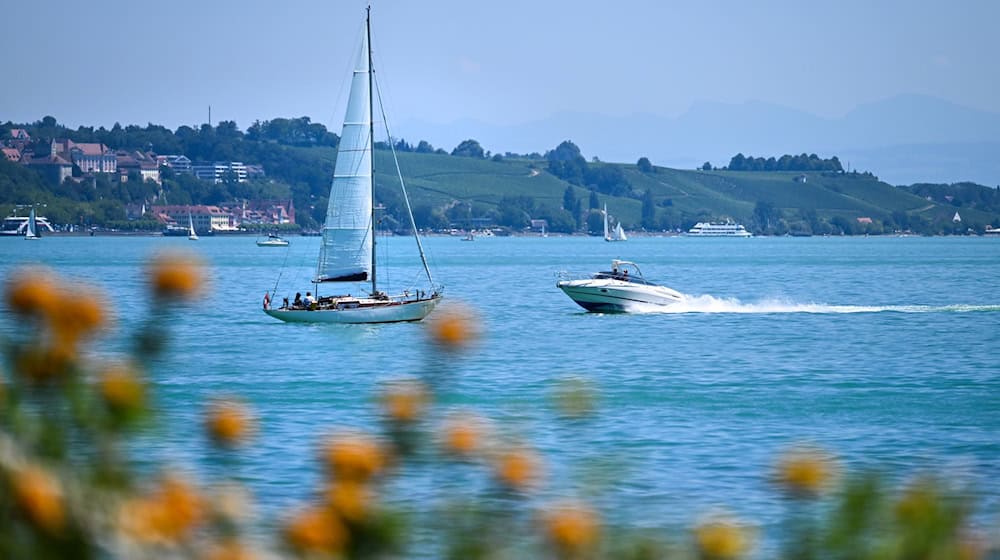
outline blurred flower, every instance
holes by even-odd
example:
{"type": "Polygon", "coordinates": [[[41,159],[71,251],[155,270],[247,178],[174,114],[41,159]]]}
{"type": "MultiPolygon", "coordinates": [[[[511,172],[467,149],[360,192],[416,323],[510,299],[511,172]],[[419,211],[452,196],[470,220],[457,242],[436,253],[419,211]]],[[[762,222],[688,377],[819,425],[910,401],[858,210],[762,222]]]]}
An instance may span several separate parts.
{"type": "Polygon", "coordinates": [[[338,482],[331,485],[326,494],[327,502],[344,520],[355,523],[362,521],[369,512],[372,500],[372,494],[367,485],[361,483],[348,481],[349,482],[338,482]]]}
{"type": "Polygon", "coordinates": [[[581,504],[565,504],[555,508],[544,515],[544,523],[547,538],[558,551],[564,555],[574,557],[594,546],[599,536],[599,526],[598,517],[593,510],[581,504]]]}
{"type": "Polygon", "coordinates": [[[339,552],[343,547],[348,537],[346,529],[338,518],[329,510],[322,508],[309,508],[299,512],[286,524],[284,532],[287,543],[297,551],[309,553],[330,553],[339,552]]]}
{"type": "Polygon", "coordinates": [[[381,446],[373,438],[360,434],[340,434],[328,440],[323,451],[323,456],[327,465],[336,479],[341,482],[365,482],[381,471],[386,461],[386,456],[381,446]]]}
{"type": "Polygon", "coordinates": [[[206,418],[206,428],[211,438],[218,444],[231,447],[236,446],[246,439],[252,430],[253,421],[247,407],[242,403],[234,400],[224,399],[214,400],[209,406],[206,418]]]}
{"type": "Polygon", "coordinates": [[[815,496],[822,492],[832,480],[834,472],[834,464],[832,458],[822,450],[806,447],[800,447],[787,452],[780,460],[777,467],[776,480],[792,494],[799,496],[815,496]]]}
{"type": "Polygon", "coordinates": [[[104,400],[112,410],[121,413],[132,413],[140,411],[145,403],[145,387],[133,370],[126,366],[118,364],[110,366],[104,370],[99,379],[99,392],[104,400]]]}
{"type": "Polygon", "coordinates": [[[8,282],[6,288],[6,301],[12,311],[19,314],[29,316],[46,316],[51,308],[56,302],[56,285],[49,272],[42,269],[34,269],[28,268],[15,272],[8,282]]]}
{"type": "Polygon", "coordinates": [[[738,558],[743,556],[749,548],[749,539],[745,529],[733,521],[722,518],[717,518],[701,524],[694,529],[694,535],[699,555],[703,560],[725,560],[738,558]]]}
{"type": "Polygon", "coordinates": [[[212,506],[213,514],[225,520],[234,521],[248,516],[252,506],[252,496],[245,486],[237,483],[222,483],[216,485],[212,493],[212,506]]]}
{"type": "Polygon", "coordinates": [[[200,261],[190,255],[175,252],[161,254],[152,261],[149,268],[149,277],[153,293],[158,299],[192,299],[200,293],[203,281],[200,261]]]}
{"type": "Polygon", "coordinates": [[[204,556],[204,560],[252,560],[257,557],[238,540],[234,538],[230,538],[225,540],[210,547],[208,551],[204,556]]]}
{"type": "Polygon", "coordinates": [[[168,476],[161,482],[159,487],[150,495],[131,499],[123,505],[120,516],[122,526],[128,534],[139,540],[147,542],[176,542],[184,539],[203,519],[203,505],[202,500],[193,487],[181,479],[174,476],[168,476]]]}
{"type": "Polygon", "coordinates": [[[495,459],[494,468],[498,481],[506,487],[515,490],[526,490],[536,481],[540,474],[540,461],[534,452],[525,448],[518,448],[500,452],[495,459]]]}
{"type": "Polygon", "coordinates": [[[65,524],[65,513],[61,486],[58,480],[51,474],[40,467],[34,466],[29,466],[13,474],[12,491],[16,502],[29,520],[38,527],[52,534],[59,533],[65,524]]]}
{"type": "Polygon", "coordinates": [[[569,418],[582,418],[592,413],[596,407],[596,393],[593,388],[586,380],[574,377],[560,381],[556,388],[555,395],[555,405],[562,416],[569,418]]]}
{"type": "Polygon", "coordinates": [[[387,417],[391,420],[402,423],[409,423],[414,421],[422,414],[428,399],[427,391],[419,381],[398,381],[388,384],[381,396],[381,405],[387,417]]]}
{"type": "Polygon", "coordinates": [[[456,413],[450,415],[444,424],[441,445],[445,451],[456,456],[467,457],[482,447],[482,440],[485,429],[482,420],[477,416],[471,413],[456,413]]]}
{"type": "Polygon", "coordinates": [[[57,302],[49,308],[48,315],[53,337],[53,345],[60,346],[74,347],[78,340],[83,337],[94,333],[105,324],[106,319],[104,311],[105,304],[102,296],[96,291],[82,289],[64,290],[57,290],[57,302]]]}
{"type": "Polygon", "coordinates": [[[473,312],[463,307],[447,310],[434,317],[430,324],[430,335],[435,344],[446,350],[459,350],[466,347],[478,337],[477,321],[473,312]]]}

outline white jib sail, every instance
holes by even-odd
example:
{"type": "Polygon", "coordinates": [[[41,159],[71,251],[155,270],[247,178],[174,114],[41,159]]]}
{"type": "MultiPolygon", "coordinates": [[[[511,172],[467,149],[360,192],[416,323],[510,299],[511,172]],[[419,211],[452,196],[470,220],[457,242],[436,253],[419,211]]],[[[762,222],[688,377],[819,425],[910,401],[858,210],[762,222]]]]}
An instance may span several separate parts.
{"type": "Polygon", "coordinates": [[[327,214],[323,229],[316,281],[363,281],[370,278],[372,255],[372,187],[371,164],[372,152],[369,68],[367,38],[363,36],[359,57],[353,76],[335,167],[335,171],[330,193],[327,214]]]}

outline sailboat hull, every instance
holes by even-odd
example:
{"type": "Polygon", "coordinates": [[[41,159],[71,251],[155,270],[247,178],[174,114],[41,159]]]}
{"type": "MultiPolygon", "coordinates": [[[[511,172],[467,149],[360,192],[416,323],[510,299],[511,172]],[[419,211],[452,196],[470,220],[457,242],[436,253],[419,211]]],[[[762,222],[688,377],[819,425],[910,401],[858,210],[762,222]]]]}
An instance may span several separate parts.
{"type": "Polygon", "coordinates": [[[366,324],[404,322],[420,321],[430,313],[441,300],[441,295],[426,299],[401,301],[397,300],[372,302],[372,300],[361,300],[359,305],[310,310],[304,309],[265,309],[265,313],[284,322],[297,323],[321,323],[366,324]]]}

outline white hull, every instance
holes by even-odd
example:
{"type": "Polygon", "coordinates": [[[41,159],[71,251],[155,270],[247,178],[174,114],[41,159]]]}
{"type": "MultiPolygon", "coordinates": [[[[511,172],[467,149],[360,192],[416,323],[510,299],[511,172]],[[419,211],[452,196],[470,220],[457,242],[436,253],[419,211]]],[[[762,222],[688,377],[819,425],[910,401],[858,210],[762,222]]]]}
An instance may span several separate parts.
{"type": "Polygon", "coordinates": [[[674,304],[683,300],[683,295],[669,288],[650,284],[638,284],[625,281],[608,279],[561,280],[556,285],[576,303],[589,311],[598,312],[626,312],[638,307],[650,305],[665,306],[674,304]]]}
{"type": "Polygon", "coordinates": [[[441,296],[435,296],[428,299],[416,300],[373,300],[365,298],[351,299],[351,304],[357,303],[357,307],[329,308],[312,310],[302,309],[264,309],[268,315],[286,322],[309,323],[330,323],[353,324],[384,323],[419,321],[428,315],[441,300],[441,296]]]}
{"type": "Polygon", "coordinates": [[[289,242],[285,241],[276,242],[274,241],[259,241],[255,244],[260,247],[285,247],[289,245],[289,242]]]}

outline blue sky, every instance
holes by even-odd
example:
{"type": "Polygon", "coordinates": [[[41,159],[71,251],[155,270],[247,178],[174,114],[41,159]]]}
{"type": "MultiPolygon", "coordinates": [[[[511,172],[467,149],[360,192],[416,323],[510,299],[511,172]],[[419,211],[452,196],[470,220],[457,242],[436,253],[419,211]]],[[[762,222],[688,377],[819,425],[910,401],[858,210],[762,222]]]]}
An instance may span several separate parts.
{"type": "MultiPolygon", "coordinates": [[[[949,2],[879,1],[805,2],[799,1],[609,2],[588,1],[416,2],[374,1],[376,59],[392,121],[445,124],[467,119],[497,125],[515,125],[566,111],[612,115],[650,114],[677,117],[698,101],[737,103],[762,101],[826,117],[842,116],[857,106],[901,94],[928,95],[976,109],[1000,114],[1000,42],[996,38],[1000,2],[960,0],[949,2]]],[[[42,0],[7,3],[5,33],[7,49],[0,92],[0,120],[29,121],[50,114],[71,125],[157,122],[171,127],[204,122],[211,103],[214,120],[233,119],[244,129],[255,119],[307,115],[338,130],[345,95],[343,85],[360,34],[365,1],[179,1],[163,4],[102,0],[82,4],[42,0]]]]}

